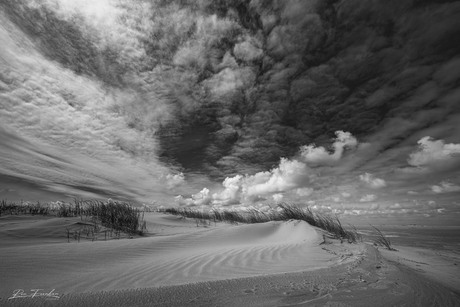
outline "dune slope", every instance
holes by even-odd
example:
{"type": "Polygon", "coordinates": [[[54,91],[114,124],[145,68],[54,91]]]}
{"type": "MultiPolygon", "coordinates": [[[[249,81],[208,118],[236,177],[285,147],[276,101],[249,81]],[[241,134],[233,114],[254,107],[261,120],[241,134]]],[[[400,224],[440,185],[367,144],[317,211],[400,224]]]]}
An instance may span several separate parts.
{"type": "MultiPolygon", "coordinates": [[[[68,243],[64,236],[65,226],[61,224],[61,243],[49,243],[50,230],[45,225],[56,224],[56,220],[51,219],[46,222],[36,222],[30,223],[36,234],[44,233],[47,244],[38,245],[39,239],[34,238],[33,244],[7,244],[1,248],[2,260],[0,264],[1,278],[0,283],[9,287],[2,287],[2,298],[18,288],[56,288],[62,293],[116,290],[164,286],[260,275],[310,270],[327,267],[340,260],[336,255],[324,251],[319,245],[323,237],[312,227],[305,222],[295,221],[233,226],[227,225],[206,228],[200,227],[180,234],[170,235],[161,235],[132,239],[91,242],[87,241],[68,243]],[[45,226],[42,232],[38,229],[39,225],[45,226]]],[[[189,226],[194,222],[177,220],[176,225],[171,225],[169,217],[156,217],[160,223],[166,223],[164,227],[175,229],[181,224],[189,226]]],[[[4,231],[10,234],[11,240],[20,241],[20,237],[14,236],[11,232],[18,228],[23,233],[23,226],[12,224],[4,231]]],[[[69,218],[67,222],[74,226],[75,221],[69,218]]]]}
{"type": "Polygon", "coordinates": [[[456,291],[424,277],[414,270],[390,259],[386,260],[374,246],[366,244],[345,244],[328,239],[324,245],[321,231],[304,222],[294,221],[244,225],[213,224],[197,228],[195,221],[168,216],[153,214],[147,217],[151,237],[91,242],[68,243],[64,235],[58,236],[57,225],[72,227],[79,223],[78,219],[28,218],[28,223],[20,224],[21,217],[1,217],[2,241],[8,243],[0,247],[2,258],[0,265],[0,305],[15,306],[216,306],[457,306],[460,296],[456,291]],[[42,297],[9,299],[15,289],[22,289],[26,292],[38,288],[48,291],[54,288],[60,299],[50,300],[42,297]],[[15,231],[27,229],[26,224],[35,230],[34,240],[15,235],[15,231]]]}

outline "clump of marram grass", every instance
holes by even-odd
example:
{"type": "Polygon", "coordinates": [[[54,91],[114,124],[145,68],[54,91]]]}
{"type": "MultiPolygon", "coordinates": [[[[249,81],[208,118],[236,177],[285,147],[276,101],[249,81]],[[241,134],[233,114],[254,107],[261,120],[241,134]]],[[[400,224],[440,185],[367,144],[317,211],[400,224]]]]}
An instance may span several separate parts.
{"type": "Polygon", "coordinates": [[[79,201],[75,199],[75,210],[81,215],[91,216],[100,221],[103,226],[131,234],[137,234],[142,235],[147,231],[146,224],[144,220],[144,212],[139,209],[134,207],[128,203],[120,202],[109,200],[105,202],[96,200],[79,201]]]}
{"type": "Polygon", "coordinates": [[[71,204],[67,204],[61,201],[46,203],[41,203],[38,201],[34,203],[27,201],[21,201],[20,203],[12,202],[7,202],[5,199],[0,202],[0,215],[4,214],[15,215],[52,215],[60,217],[68,217],[77,216],[74,208],[75,206],[71,204]]]}
{"type": "Polygon", "coordinates": [[[281,220],[287,220],[292,219],[305,221],[311,225],[319,228],[325,230],[334,236],[335,238],[343,240],[344,239],[351,243],[355,243],[362,238],[354,227],[350,230],[343,227],[338,217],[336,216],[333,217],[329,215],[322,213],[318,212],[314,212],[310,207],[302,208],[291,205],[283,204],[277,205],[282,209],[280,212],[281,220]]]}
{"type": "Polygon", "coordinates": [[[131,235],[137,234],[142,235],[147,231],[146,224],[144,220],[144,212],[128,203],[109,200],[105,201],[93,200],[79,200],[75,199],[73,203],[67,203],[59,201],[50,203],[35,203],[25,202],[17,203],[4,200],[0,201],[0,217],[2,214],[19,215],[29,214],[34,215],[53,215],[59,217],[80,217],[83,221],[83,216],[97,220],[102,226],[127,233],[131,235]]]}
{"type": "Polygon", "coordinates": [[[376,227],[372,225],[369,225],[375,230],[374,235],[376,237],[374,240],[374,244],[379,245],[377,246],[382,246],[386,248],[391,251],[397,251],[396,249],[391,246],[391,241],[376,227]]]}
{"type": "Polygon", "coordinates": [[[189,218],[200,219],[207,219],[215,222],[218,221],[232,223],[261,223],[273,221],[303,220],[313,226],[323,229],[337,239],[346,240],[351,243],[354,243],[361,239],[361,236],[353,226],[351,230],[343,227],[337,216],[333,217],[325,214],[313,211],[310,207],[304,208],[286,204],[279,204],[277,210],[266,213],[254,209],[246,211],[224,210],[218,210],[204,211],[196,209],[186,208],[167,208],[160,211],[162,212],[189,218]]]}
{"type": "Polygon", "coordinates": [[[12,215],[13,214],[13,210],[11,209],[15,208],[14,204],[10,203],[9,203],[5,200],[1,200],[0,203],[0,217],[2,214],[6,214],[8,213],[12,215]]]}
{"type": "Polygon", "coordinates": [[[21,201],[21,203],[9,202],[3,199],[0,203],[0,216],[3,214],[15,215],[32,214],[32,215],[39,214],[45,215],[48,214],[48,208],[41,205],[39,201],[35,204],[29,202],[25,202],[21,201]]]}

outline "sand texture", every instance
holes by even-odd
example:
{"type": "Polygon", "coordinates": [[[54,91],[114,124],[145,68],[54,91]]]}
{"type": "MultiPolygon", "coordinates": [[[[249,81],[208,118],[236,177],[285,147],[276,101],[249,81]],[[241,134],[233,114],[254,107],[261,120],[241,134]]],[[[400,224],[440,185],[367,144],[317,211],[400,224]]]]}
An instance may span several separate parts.
{"type": "Polygon", "coordinates": [[[211,224],[197,226],[197,221],[150,213],[147,217],[150,236],[134,238],[86,240],[66,242],[65,227],[77,228],[86,223],[77,218],[71,218],[4,216],[0,218],[1,261],[0,266],[0,305],[23,306],[259,306],[459,306],[458,267],[452,263],[455,259],[431,253],[398,248],[398,252],[381,252],[369,243],[349,244],[330,239],[323,243],[323,232],[302,221],[273,222],[247,225],[211,224]],[[8,299],[16,289],[23,289],[26,293],[33,289],[55,290],[60,299],[52,300],[44,297],[8,299]]]}

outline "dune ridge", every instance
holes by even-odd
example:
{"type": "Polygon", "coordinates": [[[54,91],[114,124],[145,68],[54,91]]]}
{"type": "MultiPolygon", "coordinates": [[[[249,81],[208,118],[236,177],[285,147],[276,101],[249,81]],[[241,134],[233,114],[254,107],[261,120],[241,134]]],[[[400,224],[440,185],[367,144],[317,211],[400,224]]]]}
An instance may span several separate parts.
{"type": "MultiPolygon", "coordinates": [[[[427,278],[414,269],[390,257],[384,258],[378,249],[366,243],[350,244],[330,239],[324,240],[322,231],[302,221],[273,222],[235,225],[220,223],[197,227],[194,220],[152,213],[146,216],[150,236],[119,240],[67,242],[62,227],[76,227],[82,222],[77,218],[65,218],[4,216],[0,218],[2,227],[1,238],[6,244],[0,247],[2,258],[0,265],[0,306],[6,306],[172,306],[457,306],[460,296],[456,290],[427,278]],[[60,299],[32,298],[8,299],[15,289],[38,289],[55,290],[60,299]],[[35,232],[33,239],[15,235],[15,231],[30,233],[35,232]]],[[[410,260],[410,255],[395,252],[394,256],[410,260]]]]}
{"type": "MultiPolygon", "coordinates": [[[[17,288],[56,288],[65,293],[73,292],[104,291],[174,285],[224,279],[310,270],[328,266],[338,261],[336,256],[321,249],[320,244],[322,237],[316,229],[302,221],[289,221],[237,226],[223,225],[217,227],[197,228],[190,232],[174,235],[145,237],[130,240],[92,241],[52,243],[38,245],[35,237],[35,245],[13,246],[1,248],[3,261],[0,266],[2,284],[8,284],[8,288],[2,288],[2,297],[17,288]]],[[[189,225],[194,221],[182,221],[176,218],[176,224],[189,225]]],[[[52,221],[47,223],[32,223],[35,230],[37,226],[56,223],[52,221]]],[[[156,215],[155,219],[161,224],[164,218],[156,215]]]]}

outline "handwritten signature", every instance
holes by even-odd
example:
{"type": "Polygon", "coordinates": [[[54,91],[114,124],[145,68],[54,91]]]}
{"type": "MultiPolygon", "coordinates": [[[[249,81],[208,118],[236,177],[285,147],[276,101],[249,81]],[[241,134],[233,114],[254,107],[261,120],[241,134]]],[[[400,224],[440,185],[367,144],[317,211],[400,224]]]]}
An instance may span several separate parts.
{"type": "Polygon", "coordinates": [[[58,299],[60,298],[59,293],[55,292],[55,289],[50,290],[52,291],[46,292],[41,292],[45,289],[32,289],[31,288],[30,293],[25,293],[23,289],[16,289],[15,291],[14,289],[12,296],[8,298],[8,300],[20,298],[30,298],[43,297],[49,299],[58,299]]]}

